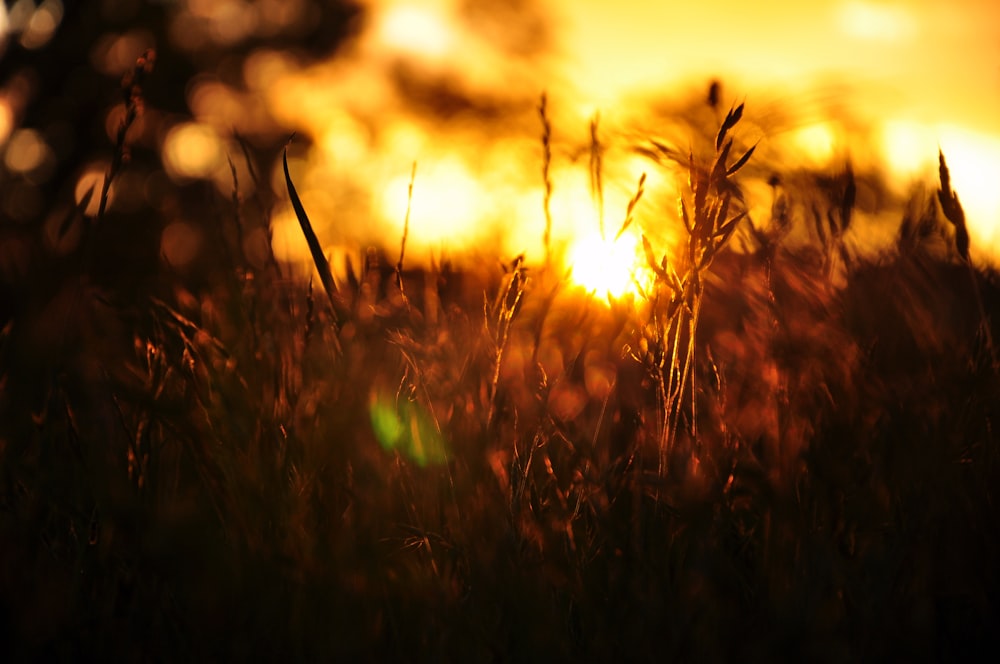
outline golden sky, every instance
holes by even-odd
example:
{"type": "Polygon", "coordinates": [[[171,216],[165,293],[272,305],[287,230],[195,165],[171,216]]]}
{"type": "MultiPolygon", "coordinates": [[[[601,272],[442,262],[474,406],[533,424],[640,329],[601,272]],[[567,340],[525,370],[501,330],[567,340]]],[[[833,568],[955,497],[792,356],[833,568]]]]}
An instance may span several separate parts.
{"type": "MultiPolygon", "coordinates": [[[[983,256],[1000,257],[1000,3],[996,0],[788,0],[664,2],[613,0],[361,0],[365,10],[360,32],[330,60],[301,69],[286,52],[258,52],[244,65],[247,93],[226,90],[219,82],[201,82],[190,90],[195,123],[172,134],[177,154],[206,157],[173,165],[188,176],[210,170],[226,174],[219,150],[187,148],[219,143],[234,117],[215,117],[227,98],[243,109],[265,109],[283,124],[311,138],[311,147],[291,154],[292,173],[323,238],[348,250],[371,235],[399,238],[406,213],[412,164],[418,163],[411,204],[411,244],[415,255],[479,245],[537,261],[543,220],[538,98],[547,91],[553,127],[553,232],[569,254],[593,252],[598,219],[590,194],[585,151],[589,119],[598,111],[609,143],[632,121],[647,124],[626,137],[634,143],[660,119],[651,109],[663,100],[703,95],[711,78],[723,81],[723,106],[746,101],[748,122],[762,145],[756,154],[832,170],[867,159],[885,165],[901,195],[914,180],[933,181],[939,146],[949,159],[955,186],[969,216],[974,248],[983,256]]],[[[648,172],[647,188],[669,187],[652,166],[624,148],[607,154],[606,217],[619,221],[642,173],[648,172]]],[[[302,242],[288,206],[275,211],[275,241],[293,255],[302,242]]],[[[236,0],[200,0],[200,5],[232,3],[236,0]]]]}

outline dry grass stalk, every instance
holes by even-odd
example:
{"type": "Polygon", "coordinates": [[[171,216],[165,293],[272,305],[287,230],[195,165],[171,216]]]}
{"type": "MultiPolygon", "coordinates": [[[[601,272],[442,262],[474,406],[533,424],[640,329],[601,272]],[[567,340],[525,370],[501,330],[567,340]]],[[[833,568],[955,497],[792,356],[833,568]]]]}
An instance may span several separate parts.
{"type": "Polygon", "coordinates": [[[605,240],[605,219],[603,173],[603,158],[604,148],[599,138],[599,114],[595,114],[590,123],[590,156],[589,169],[591,193],[598,212],[599,229],[601,238],[605,240]]]}
{"type": "MultiPolygon", "coordinates": [[[[740,104],[730,110],[722,123],[715,140],[716,154],[713,163],[707,167],[697,163],[693,153],[689,153],[687,164],[690,205],[682,196],[679,205],[687,240],[681,263],[681,276],[668,267],[666,258],[656,261],[649,241],[643,236],[643,246],[649,266],[656,276],[656,281],[670,296],[665,305],[655,302],[653,310],[654,343],[659,347],[653,370],[663,409],[663,423],[660,442],[660,474],[666,474],[669,455],[675,445],[682,421],[687,421],[691,440],[698,441],[697,387],[695,367],[698,325],[704,292],[704,274],[747,214],[741,190],[730,178],[746,165],[756,146],[751,147],[730,164],[729,157],[734,144],[729,134],[741,119],[744,106],[740,104]]],[[[664,157],[672,159],[675,153],[654,145],[664,157]]]]}
{"type": "Polygon", "coordinates": [[[395,267],[396,284],[402,299],[406,307],[409,308],[409,301],[405,292],[402,275],[405,252],[409,231],[409,227],[412,205],[412,200],[417,164],[414,160],[412,165],[411,176],[408,186],[407,195],[407,205],[404,220],[404,226],[400,246],[399,258],[395,267]]]}
{"type": "MultiPolygon", "coordinates": [[[[646,173],[642,173],[639,179],[636,192],[627,205],[626,216],[614,239],[618,240],[622,235],[634,221],[634,212],[645,191],[646,173]]],[[[602,239],[603,237],[603,224],[602,226],[602,239]]]]}
{"type": "Polygon", "coordinates": [[[116,138],[116,148],[102,187],[97,216],[98,221],[103,218],[107,209],[111,185],[129,158],[129,150],[127,142],[127,135],[130,128],[143,110],[142,86],[147,76],[152,72],[155,61],[155,51],[150,49],[137,59],[135,67],[122,78],[121,86],[125,107],[125,114],[119,126],[116,138]]]}
{"type": "Polygon", "coordinates": [[[489,427],[493,426],[496,416],[498,389],[502,364],[507,347],[514,318],[519,310],[526,287],[526,270],[522,256],[518,256],[514,261],[507,275],[492,309],[486,311],[486,330],[492,339],[494,347],[493,362],[493,372],[491,380],[489,406],[486,420],[489,427]],[[493,321],[493,331],[489,329],[493,321]]]}
{"type": "Polygon", "coordinates": [[[553,187],[550,173],[552,157],[551,141],[552,137],[552,128],[547,112],[547,95],[543,93],[538,108],[540,119],[542,123],[542,133],[543,157],[542,173],[544,186],[544,198],[543,203],[545,218],[545,227],[543,237],[543,242],[545,253],[545,264],[547,268],[550,264],[551,256],[551,237],[552,225],[551,202],[553,187]]]}
{"type": "Polygon", "coordinates": [[[943,151],[939,149],[939,173],[940,187],[937,195],[944,215],[954,228],[955,234],[955,247],[962,261],[967,267],[971,285],[979,311],[980,321],[979,332],[984,343],[991,362],[995,368],[998,364],[998,358],[992,335],[991,324],[987,315],[975,270],[969,257],[970,240],[964,210],[955,191],[951,188],[950,172],[943,151]]]}
{"type": "Polygon", "coordinates": [[[953,225],[955,232],[955,244],[957,252],[964,262],[969,262],[969,236],[964,212],[957,195],[951,187],[950,174],[943,151],[939,150],[939,171],[940,187],[938,193],[938,199],[945,217],[953,225]]]}

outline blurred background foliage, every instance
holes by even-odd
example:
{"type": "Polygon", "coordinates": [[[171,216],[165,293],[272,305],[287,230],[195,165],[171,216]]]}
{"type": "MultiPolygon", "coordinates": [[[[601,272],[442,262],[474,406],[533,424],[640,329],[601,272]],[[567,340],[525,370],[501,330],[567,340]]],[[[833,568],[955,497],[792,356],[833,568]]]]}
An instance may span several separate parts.
{"type": "MultiPolygon", "coordinates": [[[[270,69],[292,61],[301,67],[333,55],[364,18],[358,7],[350,2],[295,0],[172,1],[102,0],[93,2],[17,0],[0,18],[3,39],[0,61],[0,299],[0,321],[6,321],[59,258],[75,253],[85,229],[91,228],[129,95],[119,83],[148,49],[155,51],[155,72],[141,91],[142,110],[126,136],[128,162],[112,186],[107,217],[92,259],[99,280],[139,283],[151,278],[163,259],[174,267],[187,268],[205,234],[204,221],[236,211],[219,207],[232,196],[234,175],[241,176],[241,192],[268,200],[272,193],[267,183],[255,193],[255,168],[266,170],[291,133],[268,113],[258,85],[270,69]],[[233,174],[227,157],[238,168],[233,174]]],[[[210,251],[200,267],[213,263],[210,251]]]]}

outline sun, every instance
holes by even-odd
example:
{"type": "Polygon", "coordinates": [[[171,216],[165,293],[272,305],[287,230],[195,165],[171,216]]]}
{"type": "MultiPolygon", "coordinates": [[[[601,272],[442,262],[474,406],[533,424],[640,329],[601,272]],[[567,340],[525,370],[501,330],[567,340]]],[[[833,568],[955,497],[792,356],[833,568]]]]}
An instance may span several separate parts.
{"type": "Polygon", "coordinates": [[[627,232],[615,240],[603,238],[598,232],[581,238],[572,244],[567,254],[571,280],[600,299],[613,298],[620,298],[630,293],[637,293],[639,285],[648,280],[646,272],[641,263],[638,237],[627,232]]]}

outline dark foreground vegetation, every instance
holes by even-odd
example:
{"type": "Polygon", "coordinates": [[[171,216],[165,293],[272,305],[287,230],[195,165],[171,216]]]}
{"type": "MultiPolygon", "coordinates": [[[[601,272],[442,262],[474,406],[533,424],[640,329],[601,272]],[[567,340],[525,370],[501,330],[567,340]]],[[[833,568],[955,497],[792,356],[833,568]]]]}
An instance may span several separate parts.
{"type": "Polygon", "coordinates": [[[716,137],[715,153],[689,161],[684,250],[666,261],[649,246],[647,266],[653,278],[640,295],[606,304],[575,291],[552,270],[493,255],[473,269],[460,262],[407,272],[372,250],[340,282],[295,280],[288,265],[246,258],[239,242],[252,202],[218,200],[214,259],[194,276],[176,274],[151,256],[137,256],[132,220],[110,211],[87,219],[71,208],[65,226],[86,225],[79,247],[65,255],[40,249],[11,291],[0,341],[0,632],[6,660],[176,661],[241,659],[383,661],[729,661],[984,661],[1000,644],[1000,504],[998,329],[1000,288],[996,273],[970,265],[964,219],[943,165],[937,190],[915,195],[904,211],[896,244],[877,258],[860,258],[843,239],[855,223],[856,175],[797,174],[779,185],[770,219],[747,218],[735,177],[747,161],[729,139],[740,118],[733,108],[716,137]]]}

